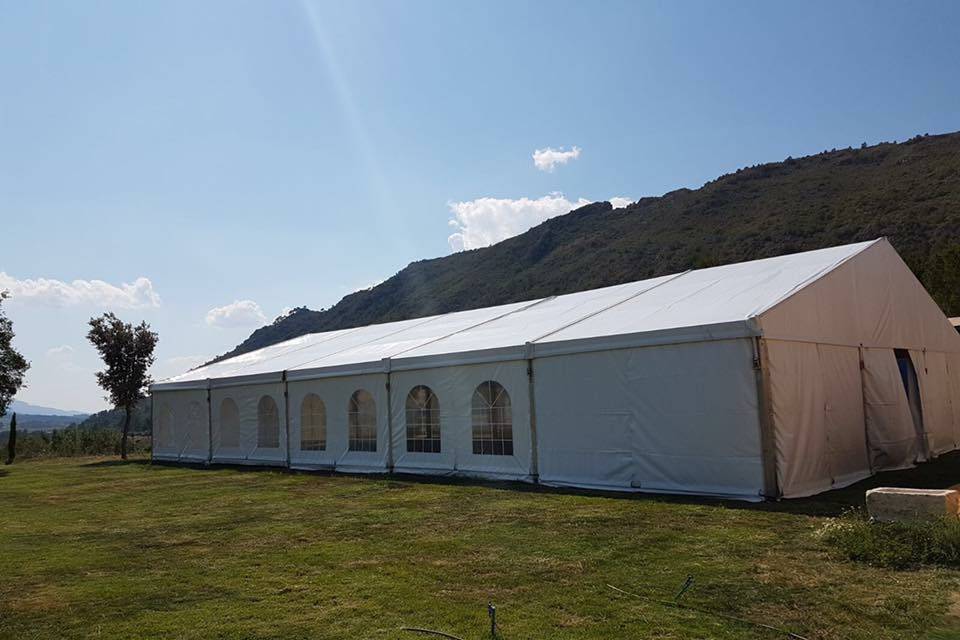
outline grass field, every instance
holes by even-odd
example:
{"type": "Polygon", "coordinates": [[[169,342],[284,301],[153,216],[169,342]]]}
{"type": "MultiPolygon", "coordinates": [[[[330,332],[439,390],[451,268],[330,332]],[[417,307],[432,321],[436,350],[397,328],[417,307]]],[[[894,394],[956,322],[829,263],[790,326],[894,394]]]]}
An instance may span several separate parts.
{"type": "MultiPolygon", "coordinates": [[[[778,638],[778,633],[703,613],[675,609],[616,592],[605,585],[669,601],[689,574],[695,578],[682,603],[788,629],[809,638],[934,639],[960,638],[960,571],[933,567],[898,572],[847,562],[825,547],[815,532],[828,518],[861,499],[864,485],[814,499],[759,506],[650,497],[595,495],[524,487],[225,469],[206,470],[92,459],[26,461],[0,470],[0,638],[418,638],[400,627],[428,627],[469,639],[489,638],[488,601],[497,605],[501,638],[778,638]]],[[[960,478],[960,456],[955,455],[913,471],[870,481],[942,486],[960,478]]]]}

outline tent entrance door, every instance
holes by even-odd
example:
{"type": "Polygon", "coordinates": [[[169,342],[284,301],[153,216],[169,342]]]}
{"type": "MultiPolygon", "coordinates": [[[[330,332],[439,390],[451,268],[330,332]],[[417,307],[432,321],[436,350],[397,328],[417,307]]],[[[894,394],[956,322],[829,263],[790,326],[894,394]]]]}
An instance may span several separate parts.
{"type": "Polygon", "coordinates": [[[922,406],[918,377],[908,350],[904,349],[895,349],[894,351],[901,379],[907,398],[914,429],[923,459],[929,458],[929,450],[924,428],[922,406]]]}

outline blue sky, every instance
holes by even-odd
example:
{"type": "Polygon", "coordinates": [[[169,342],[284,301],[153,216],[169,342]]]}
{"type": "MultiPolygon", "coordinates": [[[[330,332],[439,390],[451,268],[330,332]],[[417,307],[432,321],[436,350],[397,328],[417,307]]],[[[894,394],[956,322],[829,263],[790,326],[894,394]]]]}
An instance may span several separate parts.
{"type": "Polygon", "coordinates": [[[258,325],[292,306],[326,307],[351,291],[385,279],[411,261],[497,240],[583,201],[646,196],[700,184],[737,167],[841,147],[960,129],[960,3],[564,2],[338,2],[302,1],[28,2],[0,0],[0,286],[15,294],[4,306],[18,333],[16,344],[33,364],[20,400],[84,411],[105,406],[92,376],[99,362],[84,339],[86,319],[110,308],[129,321],[147,320],[161,335],[155,376],[172,375],[237,344],[258,325]]]}

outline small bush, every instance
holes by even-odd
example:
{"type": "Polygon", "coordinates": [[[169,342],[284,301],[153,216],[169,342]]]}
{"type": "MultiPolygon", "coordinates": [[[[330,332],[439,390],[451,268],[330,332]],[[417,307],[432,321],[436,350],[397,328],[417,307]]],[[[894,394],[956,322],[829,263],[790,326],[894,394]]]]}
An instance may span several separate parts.
{"type": "Polygon", "coordinates": [[[903,569],[922,564],[936,564],[950,566],[960,566],[960,520],[945,518],[941,520],[904,523],[886,523],[872,522],[862,510],[855,510],[828,522],[818,531],[818,536],[825,542],[841,551],[847,558],[877,566],[903,569]]]}

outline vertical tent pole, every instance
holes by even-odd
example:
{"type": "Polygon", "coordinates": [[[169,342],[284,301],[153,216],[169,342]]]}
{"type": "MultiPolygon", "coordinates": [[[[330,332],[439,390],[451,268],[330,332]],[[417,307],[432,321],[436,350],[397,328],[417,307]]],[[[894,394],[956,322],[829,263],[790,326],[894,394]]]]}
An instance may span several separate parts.
{"type": "Polygon", "coordinates": [[[863,413],[864,443],[866,451],[868,466],[871,476],[875,473],[873,466],[872,456],[870,442],[869,429],[867,423],[867,412],[866,385],[864,379],[865,371],[864,348],[862,342],[858,348],[859,367],[860,375],[861,394],[863,413]]]}
{"type": "Polygon", "coordinates": [[[151,388],[150,400],[151,426],[151,451],[150,462],[153,463],[156,444],[156,437],[155,439],[156,428],[155,401],[154,403],[155,393],[151,388]]]}
{"type": "Polygon", "coordinates": [[[206,381],[206,396],[208,408],[208,448],[207,465],[212,464],[213,452],[212,418],[212,404],[211,383],[209,377],[206,381]]]}
{"type": "Polygon", "coordinates": [[[539,460],[537,422],[533,360],[533,352],[534,348],[533,343],[527,342],[525,346],[525,352],[527,367],[529,412],[530,430],[530,475],[533,482],[538,484],[539,480],[539,460]]]}
{"type": "Polygon", "coordinates": [[[772,402],[772,390],[769,372],[769,365],[765,341],[759,337],[753,339],[754,351],[754,368],[756,373],[762,468],[763,472],[763,496],[769,499],[781,497],[777,481],[777,465],[772,402]]]}
{"type": "Polygon", "coordinates": [[[393,432],[392,409],[391,380],[391,359],[388,357],[383,359],[386,378],[385,383],[385,387],[387,398],[386,407],[387,405],[387,423],[388,431],[387,454],[387,467],[388,473],[393,473],[394,468],[393,432]]]}
{"type": "Polygon", "coordinates": [[[289,469],[291,465],[290,425],[287,371],[285,369],[282,373],[283,394],[284,404],[284,418],[285,440],[285,466],[289,469]]]}

